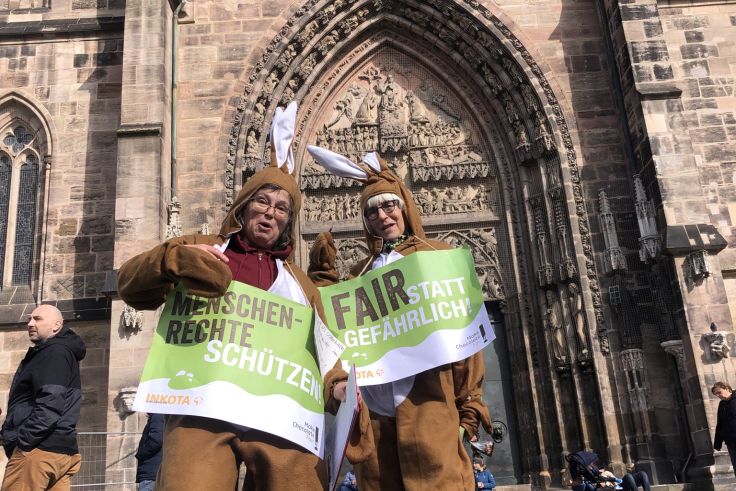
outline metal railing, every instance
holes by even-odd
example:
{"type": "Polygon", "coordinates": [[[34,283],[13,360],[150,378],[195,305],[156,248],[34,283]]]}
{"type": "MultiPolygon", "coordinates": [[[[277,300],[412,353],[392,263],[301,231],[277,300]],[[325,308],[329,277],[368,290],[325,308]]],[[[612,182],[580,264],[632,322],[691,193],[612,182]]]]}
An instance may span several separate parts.
{"type": "Polygon", "coordinates": [[[82,461],[80,471],[72,479],[71,487],[79,490],[90,491],[102,490],[111,491],[136,491],[135,477],[136,461],[134,456],[141,434],[137,432],[78,432],[78,439],[79,449],[82,461]],[[125,451],[124,448],[131,448],[131,451],[125,451]],[[130,445],[131,439],[135,444],[130,445]]]}

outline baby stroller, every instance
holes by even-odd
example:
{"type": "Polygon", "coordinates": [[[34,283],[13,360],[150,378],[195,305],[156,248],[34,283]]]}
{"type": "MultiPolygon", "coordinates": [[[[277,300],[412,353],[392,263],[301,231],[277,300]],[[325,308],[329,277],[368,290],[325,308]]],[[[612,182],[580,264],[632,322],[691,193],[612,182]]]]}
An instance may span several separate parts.
{"type": "Polygon", "coordinates": [[[599,459],[596,453],[585,451],[579,451],[570,454],[565,457],[569,465],[570,476],[574,482],[580,483],[573,486],[573,490],[578,491],[588,491],[601,488],[612,490],[622,490],[621,484],[622,480],[617,478],[610,473],[607,472],[601,473],[594,463],[599,459]]]}

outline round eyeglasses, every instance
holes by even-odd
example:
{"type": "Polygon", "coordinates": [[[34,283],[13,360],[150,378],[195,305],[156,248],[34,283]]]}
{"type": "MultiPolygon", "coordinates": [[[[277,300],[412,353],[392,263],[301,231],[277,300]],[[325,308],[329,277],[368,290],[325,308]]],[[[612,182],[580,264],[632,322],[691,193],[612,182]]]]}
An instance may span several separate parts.
{"type": "Polygon", "coordinates": [[[371,207],[365,210],[365,217],[369,220],[373,220],[378,217],[379,209],[384,211],[385,215],[386,214],[392,213],[395,209],[399,202],[398,200],[392,200],[384,202],[380,205],[375,207],[371,207]]]}

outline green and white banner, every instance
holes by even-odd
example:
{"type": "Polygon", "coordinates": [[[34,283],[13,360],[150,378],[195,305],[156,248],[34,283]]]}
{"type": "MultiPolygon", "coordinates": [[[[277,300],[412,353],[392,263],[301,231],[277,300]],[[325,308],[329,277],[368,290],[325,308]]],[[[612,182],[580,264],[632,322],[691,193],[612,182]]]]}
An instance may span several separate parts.
{"type": "Polygon", "coordinates": [[[164,307],[144,369],[134,405],[134,410],[155,413],[193,415],[215,418],[277,435],[295,443],[321,457],[324,450],[324,421],[323,380],[317,361],[313,333],[314,309],[239,282],[231,282],[228,291],[221,297],[209,299],[189,295],[181,284],[170,294],[164,307]]]}
{"type": "Polygon", "coordinates": [[[358,278],[320,289],[330,333],[346,347],[340,359],[357,366],[357,383],[364,386],[392,382],[441,365],[464,359],[483,349],[496,337],[483,302],[482,290],[476,274],[472,255],[468,249],[454,249],[445,251],[417,252],[358,278]]]}

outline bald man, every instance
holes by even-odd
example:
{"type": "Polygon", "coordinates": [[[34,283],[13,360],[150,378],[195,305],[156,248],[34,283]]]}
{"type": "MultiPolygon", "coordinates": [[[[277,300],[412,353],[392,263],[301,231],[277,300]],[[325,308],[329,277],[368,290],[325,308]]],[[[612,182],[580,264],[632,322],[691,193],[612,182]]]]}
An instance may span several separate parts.
{"type": "Polygon", "coordinates": [[[79,362],[85,357],[86,349],[83,341],[74,331],[64,326],[62,314],[56,307],[49,305],[40,305],[30,314],[27,325],[29,339],[32,344],[17,370],[11,384],[6,418],[1,433],[4,449],[9,459],[2,485],[2,490],[70,490],[70,477],[78,472],[81,460],[79,455],[76,434],[76,426],[79,418],[81,402],[81,389],[79,362]]]}

